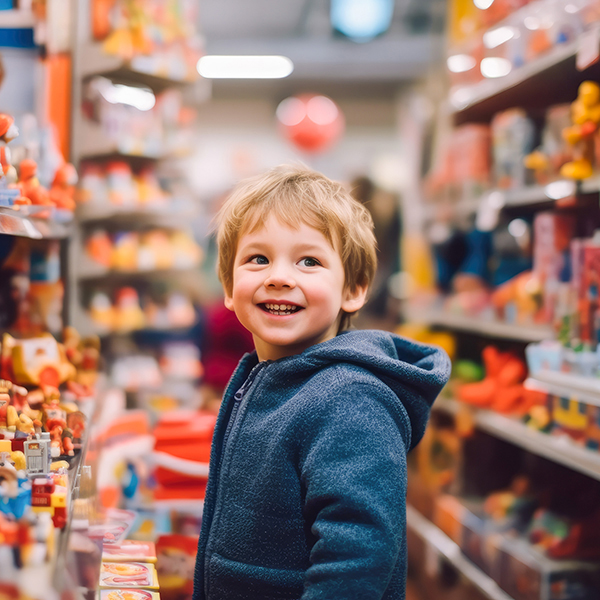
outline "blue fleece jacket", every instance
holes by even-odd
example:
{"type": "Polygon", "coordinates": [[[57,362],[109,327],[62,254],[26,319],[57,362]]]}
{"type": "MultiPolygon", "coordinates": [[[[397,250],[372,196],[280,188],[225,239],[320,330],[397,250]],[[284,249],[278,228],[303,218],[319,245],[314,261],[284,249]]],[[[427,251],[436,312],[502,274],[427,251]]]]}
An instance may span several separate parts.
{"type": "Polygon", "coordinates": [[[405,595],[406,557],[406,453],[422,438],[431,405],[449,376],[450,363],[443,351],[381,331],[349,331],[298,354],[275,361],[257,362],[256,353],[243,356],[225,392],[214,435],[195,574],[193,600],[403,600],[405,595]]]}

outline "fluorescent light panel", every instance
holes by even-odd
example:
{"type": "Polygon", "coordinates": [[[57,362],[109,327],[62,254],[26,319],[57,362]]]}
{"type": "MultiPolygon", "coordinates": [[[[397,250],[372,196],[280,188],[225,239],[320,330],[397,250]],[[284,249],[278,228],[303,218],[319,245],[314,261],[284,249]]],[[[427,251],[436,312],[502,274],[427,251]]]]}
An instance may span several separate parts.
{"type": "Polygon", "coordinates": [[[228,55],[208,55],[201,57],[197,64],[197,70],[201,76],[210,79],[273,79],[284,78],[290,75],[294,68],[291,60],[287,57],[274,55],[248,55],[244,56],[228,55]]]}

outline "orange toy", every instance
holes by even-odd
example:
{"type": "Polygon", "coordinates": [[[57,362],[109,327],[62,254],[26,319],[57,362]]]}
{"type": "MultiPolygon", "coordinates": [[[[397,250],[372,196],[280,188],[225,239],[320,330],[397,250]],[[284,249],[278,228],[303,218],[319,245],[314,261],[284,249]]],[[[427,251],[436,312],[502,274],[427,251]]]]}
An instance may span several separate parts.
{"type": "Polygon", "coordinates": [[[526,364],[510,352],[501,352],[493,346],[488,346],[481,352],[487,376],[480,382],[464,384],[457,388],[457,398],[464,402],[480,408],[488,408],[498,412],[525,415],[533,405],[544,403],[546,394],[536,391],[526,389],[522,384],[527,374],[526,364]]]}
{"type": "Polygon", "coordinates": [[[57,170],[49,194],[50,201],[58,208],[73,211],[75,210],[75,186],[78,181],[78,176],[75,167],[70,163],[63,163],[57,170]]]}
{"type": "Polygon", "coordinates": [[[526,271],[514,277],[496,288],[492,295],[492,303],[495,308],[499,318],[504,320],[507,305],[514,303],[516,310],[516,320],[517,324],[526,324],[535,322],[541,307],[542,297],[542,285],[540,280],[535,274],[530,271],[526,271]]]}
{"type": "Polygon", "coordinates": [[[48,192],[39,182],[37,175],[37,163],[31,159],[24,159],[19,165],[19,180],[17,184],[23,197],[29,199],[33,205],[37,205],[52,206],[48,192]]]}

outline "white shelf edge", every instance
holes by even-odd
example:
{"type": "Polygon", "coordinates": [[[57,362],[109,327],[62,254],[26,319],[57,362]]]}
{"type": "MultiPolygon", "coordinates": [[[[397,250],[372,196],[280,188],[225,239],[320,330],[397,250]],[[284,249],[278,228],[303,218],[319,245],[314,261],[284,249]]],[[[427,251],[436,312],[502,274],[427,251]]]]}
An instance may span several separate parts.
{"type": "Polygon", "coordinates": [[[35,22],[33,14],[30,10],[16,9],[0,10],[0,29],[7,29],[12,28],[21,29],[19,28],[27,29],[35,27],[35,22]]]}
{"type": "Polygon", "coordinates": [[[574,395],[579,400],[588,404],[592,404],[596,406],[600,406],[600,379],[568,373],[556,372],[546,370],[543,370],[530,377],[526,382],[531,387],[544,389],[552,393],[569,397],[574,395]]]}
{"type": "MultiPolygon", "coordinates": [[[[476,426],[486,432],[520,447],[530,452],[582,473],[600,481],[600,453],[579,446],[564,436],[556,436],[531,429],[521,422],[503,415],[484,409],[473,409],[476,426]]],[[[460,406],[468,406],[455,400],[439,399],[432,406],[451,414],[456,414],[460,406]]]]}
{"type": "Polygon", "coordinates": [[[495,581],[483,572],[464,556],[459,546],[435,525],[408,503],[406,507],[407,519],[407,527],[435,549],[490,600],[513,600],[513,598],[504,592],[495,581]]]}
{"type": "Polygon", "coordinates": [[[183,267],[172,267],[161,269],[146,269],[130,271],[128,270],[104,269],[101,265],[98,267],[91,267],[87,272],[82,269],[76,271],[75,278],[81,282],[110,277],[147,277],[177,275],[188,272],[194,272],[200,267],[200,263],[195,265],[183,267]]]}
{"type": "Polygon", "coordinates": [[[536,60],[519,67],[503,78],[494,80],[488,79],[469,87],[459,88],[462,90],[471,92],[469,100],[458,106],[450,103],[453,115],[459,115],[475,106],[504,92],[515,86],[576,55],[578,48],[578,41],[558,46],[548,53],[536,60]]]}
{"type": "Polygon", "coordinates": [[[445,312],[441,310],[417,310],[411,307],[405,310],[405,316],[408,321],[444,327],[455,330],[474,333],[487,336],[530,342],[549,340],[555,337],[552,328],[543,326],[532,326],[512,324],[499,321],[485,320],[472,317],[445,312]]]}

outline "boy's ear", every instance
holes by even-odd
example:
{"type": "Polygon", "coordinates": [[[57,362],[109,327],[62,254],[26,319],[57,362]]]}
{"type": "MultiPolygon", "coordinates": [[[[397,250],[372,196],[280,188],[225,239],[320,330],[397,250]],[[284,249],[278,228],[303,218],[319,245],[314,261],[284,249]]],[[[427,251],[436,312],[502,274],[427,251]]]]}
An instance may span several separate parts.
{"type": "Polygon", "coordinates": [[[362,308],[365,303],[368,290],[368,286],[357,286],[353,290],[348,287],[345,289],[341,309],[347,313],[353,313],[362,308]]]}
{"type": "Polygon", "coordinates": [[[224,301],[225,307],[231,311],[235,311],[234,310],[233,300],[232,297],[225,293],[224,301]]]}

